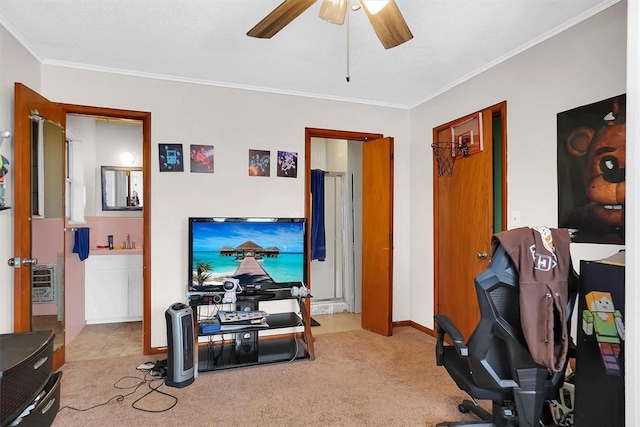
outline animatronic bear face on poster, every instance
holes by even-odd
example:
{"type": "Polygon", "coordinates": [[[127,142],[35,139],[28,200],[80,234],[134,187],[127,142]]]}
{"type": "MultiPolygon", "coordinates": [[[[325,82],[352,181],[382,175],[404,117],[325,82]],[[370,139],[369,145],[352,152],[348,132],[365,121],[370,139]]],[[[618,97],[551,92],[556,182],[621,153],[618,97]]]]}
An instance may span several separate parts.
{"type": "Polygon", "coordinates": [[[625,209],[626,131],[625,108],[627,96],[621,95],[606,100],[560,113],[557,118],[558,142],[558,223],[560,228],[576,229],[575,242],[624,244],[625,209]]]}

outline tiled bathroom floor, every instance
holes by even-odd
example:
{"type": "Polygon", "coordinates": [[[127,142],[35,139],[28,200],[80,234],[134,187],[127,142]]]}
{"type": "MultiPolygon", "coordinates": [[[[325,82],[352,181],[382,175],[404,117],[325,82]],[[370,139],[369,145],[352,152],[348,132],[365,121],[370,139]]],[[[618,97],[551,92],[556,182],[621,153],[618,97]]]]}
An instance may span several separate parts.
{"type": "Polygon", "coordinates": [[[66,361],[88,360],[115,357],[135,355],[139,355],[143,353],[143,339],[142,322],[125,322],[123,323],[117,323],[86,325],[78,335],[66,348],[66,361]]]}

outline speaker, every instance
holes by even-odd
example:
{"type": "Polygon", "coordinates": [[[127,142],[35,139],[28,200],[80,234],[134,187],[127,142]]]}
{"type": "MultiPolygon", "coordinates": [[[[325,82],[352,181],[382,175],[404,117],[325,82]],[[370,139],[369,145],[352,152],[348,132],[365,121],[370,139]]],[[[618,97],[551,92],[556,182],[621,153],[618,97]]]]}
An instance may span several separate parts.
{"type": "Polygon", "coordinates": [[[185,387],[194,382],[194,332],[193,313],[190,307],[182,303],[175,303],[168,308],[165,313],[167,328],[167,375],[165,379],[165,384],[172,387],[180,388],[185,387]]]}
{"type": "Polygon", "coordinates": [[[236,302],[236,310],[239,311],[245,312],[258,310],[259,302],[260,301],[254,300],[240,300],[236,302]]]}
{"type": "Polygon", "coordinates": [[[235,344],[235,359],[236,363],[257,363],[258,359],[258,331],[244,331],[235,333],[236,346],[235,344]]]}

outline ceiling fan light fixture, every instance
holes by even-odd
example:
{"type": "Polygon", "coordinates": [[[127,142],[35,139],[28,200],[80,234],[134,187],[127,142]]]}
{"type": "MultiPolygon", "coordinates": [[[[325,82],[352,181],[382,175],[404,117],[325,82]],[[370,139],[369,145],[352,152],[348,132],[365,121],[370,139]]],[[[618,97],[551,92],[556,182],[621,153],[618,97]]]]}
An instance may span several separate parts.
{"type": "Polygon", "coordinates": [[[378,13],[385,8],[390,1],[391,0],[360,0],[360,2],[364,5],[371,15],[374,15],[378,13]]]}
{"type": "Polygon", "coordinates": [[[348,2],[348,0],[323,0],[320,8],[318,16],[324,20],[334,24],[341,25],[344,23],[345,19],[348,2]]]}
{"type": "MultiPolygon", "coordinates": [[[[411,40],[413,36],[397,5],[395,0],[355,0],[354,5],[361,5],[377,36],[385,49],[390,49],[411,40]]],[[[247,36],[259,38],[271,38],[306,10],[317,2],[317,0],[284,0],[248,32],[247,36]]],[[[347,19],[346,13],[350,0],[322,0],[319,16],[323,19],[336,24],[343,24],[347,19]]]]}

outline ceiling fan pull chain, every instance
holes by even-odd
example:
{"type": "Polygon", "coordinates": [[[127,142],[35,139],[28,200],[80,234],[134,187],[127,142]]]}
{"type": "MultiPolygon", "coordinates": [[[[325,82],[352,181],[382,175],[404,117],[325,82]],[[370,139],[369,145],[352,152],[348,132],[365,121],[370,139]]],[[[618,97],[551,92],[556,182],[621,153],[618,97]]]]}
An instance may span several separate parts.
{"type": "Polygon", "coordinates": [[[349,10],[347,10],[345,20],[346,18],[346,80],[348,84],[350,81],[350,65],[349,61],[350,57],[349,53],[350,41],[349,35],[350,31],[350,19],[349,14],[350,16],[349,10]]]}

